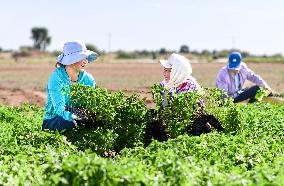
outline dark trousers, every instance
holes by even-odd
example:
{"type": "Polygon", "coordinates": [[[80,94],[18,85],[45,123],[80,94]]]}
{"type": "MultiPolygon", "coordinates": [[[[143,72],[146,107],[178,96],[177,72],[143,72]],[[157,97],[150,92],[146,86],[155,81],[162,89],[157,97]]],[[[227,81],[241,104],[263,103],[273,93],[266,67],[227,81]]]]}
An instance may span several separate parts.
{"type": "Polygon", "coordinates": [[[249,102],[247,103],[252,103],[256,101],[255,96],[258,90],[259,90],[259,86],[251,86],[253,87],[243,89],[243,92],[238,95],[238,96],[234,98],[234,103],[236,103],[249,99],[249,102]]]}
{"type": "Polygon", "coordinates": [[[44,120],[42,126],[42,130],[47,129],[56,131],[56,130],[60,131],[65,130],[71,130],[75,125],[73,121],[69,121],[62,118],[64,117],[58,116],[55,117],[51,119],[48,119],[44,120]]]}

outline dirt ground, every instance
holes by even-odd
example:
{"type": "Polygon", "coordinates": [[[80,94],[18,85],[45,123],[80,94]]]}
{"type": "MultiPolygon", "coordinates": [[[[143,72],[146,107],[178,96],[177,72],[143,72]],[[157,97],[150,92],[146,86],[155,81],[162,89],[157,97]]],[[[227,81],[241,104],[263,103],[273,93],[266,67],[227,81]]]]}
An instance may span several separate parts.
{"type": "MultiPolygon", "coordinates": [[[[26,102],[30,104],[36,104],[44,107],[46,99],[45,86],[51,71],[54,70],[54,65],[53,61],[48,63],[14,63],[0,64],[0,104],[19,106],[26,102]]],[[[149,106],[153,106],[150,87],[155,83],[159,83],[163,78],[162,69],[161,65],[155,62],[149,62],[147,63],[104,63],[90,64],[86,70],[94,76],[97,84],[97,86],[106,88],[111,91],[123,90],[129,94],[135,93],[139,94],[141,98],[146,97],[146,102],[149,106]]],[[[277,64],[263,63],[261,64],[248,64],[249,67],[263,77],[270,86],[277,92],[284,92],[284,64],[277,64]]],[[[215,79],[219,69],[225,64],[221,63],[192,63],[193,75],[202,86],[207,87],[215,87],[215,79]]]]}
{"type": "Polygon", "coordinates": [[[19,106],[25,103],[34,104],[36,104],[40,106],[44,106],[46,98],[46,93],[41,91],[25,91],[20,89],[16,89],[12,90],[10,89],[0,88],[0,104],[8,105],[19,106]]]}

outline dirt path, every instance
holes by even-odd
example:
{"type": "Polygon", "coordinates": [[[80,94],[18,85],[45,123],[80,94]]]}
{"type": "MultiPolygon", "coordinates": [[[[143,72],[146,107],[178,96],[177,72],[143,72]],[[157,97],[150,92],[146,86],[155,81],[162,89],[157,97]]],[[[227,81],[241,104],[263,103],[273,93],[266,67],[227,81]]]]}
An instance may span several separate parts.
{"type": "MultiPolygon", "coordinates": [[[[15,90],[0,88],[0,104],[15,106],[20,106],[24,104],[24,103],[35,104],[39,106],[44,107],[45,106],[46,98],[46,92],[38,91],[34,91],[28,90],[30,91],[26,91],[19,89],[13,89],[15,90]]],[[[131,94],[135,93],[139,95],[140,95],[141,99],[145,97],[146,97],[145,103],[146,103],[148,107],[153,107],[154,105],[150,94],[143,90],[139,91],[131,90],[133,91],[127,91],[126,95],[127,94],[131,94]]]]}
{"type": "MultiPolygon", "coordinates": [[[[0,104],[19,106],[26,102],[30,104],[36,104],[44,107],[46,99],[45,86],[51,71],[54,70],[54,63],[41,63],[39,62],[35,64],[29,63],[0,64],[0,104]]],[[[111,91],[124,90],[129,95],[133,93],[139,94],[142,98],[146,97],[146,104],[151,107],[154,105],[152,101],[152,96],[149,88],[155,83],[159,83],[163,77],[161,64],[155,63],[98,63],[89,66],[86,70],[94,76],[98,87],[104,87],[111,91]]],[[[284,64],[276,63],[252,63],[247,65],[258,74],[277,92],[284,92],[284,64]]],[[[220,69],[225,64],[219,63],[192,63],[193,75],[202,86],[207,87],[215,87],[215,81],[216,75],[220,69]]]]}
{"type": "Polygon", "coordinates": [[[46,94],[45,92],[35,91],[25,91],[20,89],[16,89],[12,90],[8,89],[0,88],[0,104],[16,106],[20,106],[25,103],[34,104],[38,105],[39,106],[45,106],[46,94]]]}

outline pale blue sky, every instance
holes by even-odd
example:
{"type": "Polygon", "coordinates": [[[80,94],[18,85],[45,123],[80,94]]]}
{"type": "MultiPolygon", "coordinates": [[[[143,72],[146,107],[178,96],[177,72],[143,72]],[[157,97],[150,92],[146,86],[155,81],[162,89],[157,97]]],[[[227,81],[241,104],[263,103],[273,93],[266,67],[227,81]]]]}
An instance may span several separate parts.
{"type": "Polygon", "coordinates": [[[188,45],[191,50],[214,49],[220,50],[232,48],[233,45],[237,48],[248,51],[254,54],[269,54],[280,53],[284,54],[284,0],[163,0],[50,0],[46,1],[24,0],[9,0],[0,2],[0,15],[1,19],[0,40],[0,46],[4,49],[17,49],[22,45],[32,45],[31,34],[31,28],[35,26],[40,26],[48,28],[52,41],[51,45],[46,49],[51,50],[60,50],[64,42],[70,40],[79,39],[95,45],[99,48],[108,51],[110,46],[111,51],[121,49],[125,50],[158,49],[162,47],[174,50],[178,50],[182,44],[188,45]],[[111,37],[109,46],[109,32],[111,37]]]}

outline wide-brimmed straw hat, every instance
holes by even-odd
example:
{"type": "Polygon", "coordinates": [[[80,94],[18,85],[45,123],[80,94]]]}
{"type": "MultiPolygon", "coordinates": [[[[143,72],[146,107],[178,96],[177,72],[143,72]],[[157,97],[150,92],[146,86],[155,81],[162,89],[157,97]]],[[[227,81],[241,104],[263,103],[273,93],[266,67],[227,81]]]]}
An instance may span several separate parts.
{"type": "Polygon", "coordinates": [[[57,62],[58,62],[64,65],[70,65],[85,59],[88,59],[89,64],[90,63],[94,61],[97,57],[97,53],[96,53],[93,51],[87,49],[85,45],[82,41],[72,41],[70,42],[66,42],[64,45],[63,49],[63,53],[61,54],[56,58],[57,62]]]}

